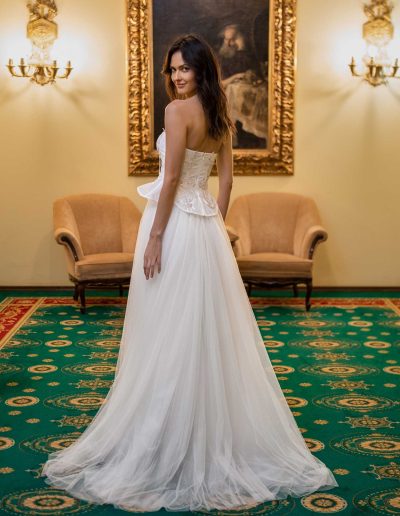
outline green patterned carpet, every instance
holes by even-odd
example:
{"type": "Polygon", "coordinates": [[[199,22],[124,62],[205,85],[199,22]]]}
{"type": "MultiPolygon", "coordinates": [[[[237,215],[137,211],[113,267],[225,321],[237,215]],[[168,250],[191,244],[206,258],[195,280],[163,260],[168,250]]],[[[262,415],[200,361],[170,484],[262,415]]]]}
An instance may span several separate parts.
{"type": "MultiPolygon", "coordinates": [[[[212,511],[213,514],[246,514],[303,515],[313,513],[324,514],[400,514],[399,350],[400,346],[400,297],[342,297],[334,296],[314,297],[311,312],[305,313],[303,300],[286,297],[252,297],[251,301],[265,344],[281,386],[310,450],[333,470],[340,488],[295,499],[265,503],[249,511],[212,511]]],[[[89,295],[87,314],[82,315],[69,295],[38,296],[26,292],[1,298],[0,305],[0,418],[0,514],[109,514],[124,513],[108,505],[93,505],[73,498],[63,491],[52,488],[38,476],[49,452],[68,446],[84,429],[98,409],[112,382],[122,327],[126,300],[117,297],[89,295]]]]}

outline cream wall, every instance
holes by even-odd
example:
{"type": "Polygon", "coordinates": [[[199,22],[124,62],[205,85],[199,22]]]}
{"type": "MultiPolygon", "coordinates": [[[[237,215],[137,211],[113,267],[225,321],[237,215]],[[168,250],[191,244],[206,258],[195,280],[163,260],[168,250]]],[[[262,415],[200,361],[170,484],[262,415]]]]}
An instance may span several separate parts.
{"type": "MultiPolygon", "coordinates": [[[[143,210],[145,201],[136,194],[136,186],[153,178],[127,177],[125,0],[58,0],[59,39],[55,55],[61,59],[71,59],[75,68],[69,80],[52,86],[40,87],[9,77],[4,65],[10,56],[17,59],[29,51],[24,33],[27,15],[25,0],[0,0],[0,151],[1,155],[0,226],[0,285],[69,285],[62,248],[55,243],[52,233],[52,202],[56,197],[80,192],[104,192],[127,195],[143,210]]],[[[295,174],[291,177],[235,177],[232,198],[244,193],[263,190],[297,192],[311,195],[318,203],[330,239],[316,251],[315,286],[400,286],[400,162],[399,151],[400,103],[400,80],[387,87],[373,88],[349,76],[346,65],[352,53],[361,54],[363,50],[360,28],[364,20],[361,1],[335,0],[300,0],[298,10],[298,35],[295,132],[295,174]]],[[[400,58],[400,5],[392,12],[397,31],[394,49],[400,58]]],[[[211,177],[210,190],[217,195],[217,178],[211,177]]]]}

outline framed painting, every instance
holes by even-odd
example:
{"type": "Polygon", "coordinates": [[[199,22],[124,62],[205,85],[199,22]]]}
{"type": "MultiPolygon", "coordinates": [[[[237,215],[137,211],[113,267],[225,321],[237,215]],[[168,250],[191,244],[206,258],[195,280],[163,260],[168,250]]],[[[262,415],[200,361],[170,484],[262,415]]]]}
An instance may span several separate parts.
{"type": "Polygon", "coordinates": [[[164,109],[169,100],[164,87],[164,79],[161,73],[162,65],[168,47],[178,35],[193,32],[205,38],[214,50],[220,65],[222,82],[228,101],[229,112],[238,132],[233,141],[234,175],[293,175],[295,58],[296,0],[248,0],[244,9],[242,0],[168,0],[126,0],[128,37],[128,129],[129,175],[157,175],[159,165],[156,140],[163,127],[164,109]]]}

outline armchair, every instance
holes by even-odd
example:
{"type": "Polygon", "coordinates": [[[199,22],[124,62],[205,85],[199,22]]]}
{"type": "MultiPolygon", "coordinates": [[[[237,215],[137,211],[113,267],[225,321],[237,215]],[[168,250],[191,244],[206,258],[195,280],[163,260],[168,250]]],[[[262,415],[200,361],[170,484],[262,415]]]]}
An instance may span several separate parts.
{"type": "Polygon", "coordinates": [[[308,197],[291,193],[269,192],[262,192],[240,196],[234,200],[227,214],[225,223],[232,239],[235,234],[238,238],[231,243],[248,295],[250,295],[252,286],[293,286],[294,296],[298,297],[298,284],[306,284],[306,311],[310,310],[311,305],[313,256],[317,245],[327,239],[327,231],[322,227],[318,210],[314,201],[308,197]]]}
{"type": "Polygon", "coordinates": [[[67,269],[70,280],[74,283],[75,287],[73,296],[75,300],[80,299],[80,311],[85,314],[85,287],[90,286],[119,285],[119,294],[123,295],[123,284],[129,283],[133,264],[134,249],[141,216],[141,212],[127,197],[104,194],[83,194],[68,196],[55,200],[53,204],[53,213],[54,235],[57,242],[64,246],[67,262],[67,269]]]}

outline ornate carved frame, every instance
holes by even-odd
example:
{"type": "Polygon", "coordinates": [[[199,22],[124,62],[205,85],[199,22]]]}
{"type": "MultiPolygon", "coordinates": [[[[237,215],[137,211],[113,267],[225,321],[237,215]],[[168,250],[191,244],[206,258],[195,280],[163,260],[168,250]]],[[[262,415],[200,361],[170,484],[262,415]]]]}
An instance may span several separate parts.
{"type": "MultiPolygon", "coordinates": [[[[234,175],[293,175],[294,131],[294,106],[295,68],[296,0],[271,0],[271,21],[269,39],[270,58],[269,63],[269,138],[269,150],[234,150],[234,175]]],[[[152,0],[126,0],[128,36],[128,133],[129,175],[156,175],[158,171],[158,154],[152,147],[152,117],[153,95],[151,84],[153,74],[152,65],[152,0]]],[[[213,175],[217,171],[214,165],[213,175]]]]}

